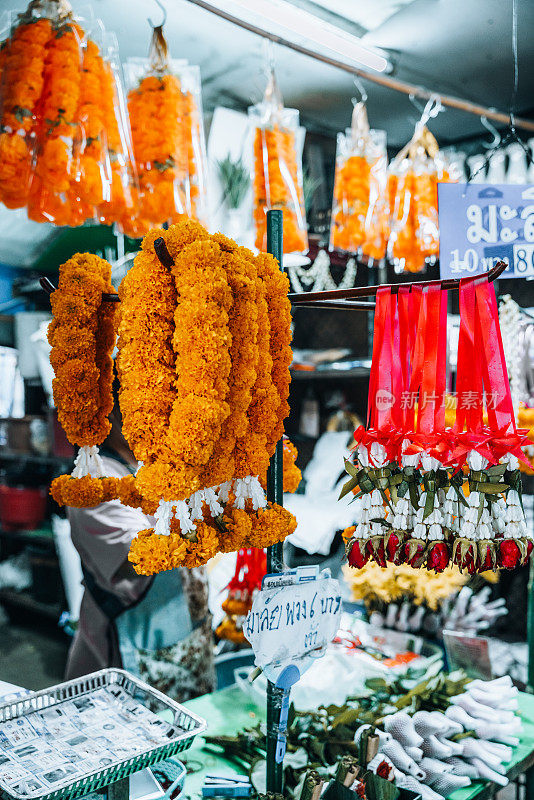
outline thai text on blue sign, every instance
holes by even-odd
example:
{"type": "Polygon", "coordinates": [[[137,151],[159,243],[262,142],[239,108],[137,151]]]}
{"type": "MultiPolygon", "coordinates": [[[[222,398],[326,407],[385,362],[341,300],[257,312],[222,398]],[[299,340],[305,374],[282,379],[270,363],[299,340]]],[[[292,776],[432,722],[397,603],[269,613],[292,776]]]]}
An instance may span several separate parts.
{"type": "Polygon", "coordinates": [[[438,201],[440,240],[440,276],[459,278],[488,271],[501,259],[508,265],[500,278],[534,277],[534,185],[480,184],[461,184],[439,183],[438,188],[438,201]]]}

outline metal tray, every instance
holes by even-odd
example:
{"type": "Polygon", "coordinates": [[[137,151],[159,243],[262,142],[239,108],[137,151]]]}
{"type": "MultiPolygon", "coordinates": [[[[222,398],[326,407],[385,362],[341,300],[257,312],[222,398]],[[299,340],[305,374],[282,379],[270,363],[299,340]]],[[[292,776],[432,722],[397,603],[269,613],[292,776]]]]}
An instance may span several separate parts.
{"type": "Polygon", "coordinates": [[[174,731],[170,731],[168,742],[126,759],[116,761],[104,767],[81,776],[59,782],[50,791],[19,794],[0,780],[0,796],[17,800],[72,800],[107,786],[126,777],[135,772],[167,759],[189,748],[195,736],[205,730],[207,726],[205,721],[160,692],[123,670],[110,668],[27,695],[20,699],[0,705],[0,724],[46,709],[108,687],[119,687],[140,703],[158,714],[164,711],[171,712],[174,731]]]}

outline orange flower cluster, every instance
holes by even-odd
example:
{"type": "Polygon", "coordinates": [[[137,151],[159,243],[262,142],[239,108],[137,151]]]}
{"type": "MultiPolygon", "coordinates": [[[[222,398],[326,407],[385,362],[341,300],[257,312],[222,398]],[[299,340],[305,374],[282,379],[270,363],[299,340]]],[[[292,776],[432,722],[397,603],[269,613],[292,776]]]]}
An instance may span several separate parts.
{"type": "Polygon", "coordinates": [[[53,319],[48,328],[48,340],[52,347],[50,360],[56,374],[53,383],[54,399],[58,412],[58,417],[70,442],[80,446],[98,445],[105,439],[110,429],[108,417],[113,405],[112,391],[113,367],[111,356],[115,343],[115,303],[102,302],[102,294],[114,291],[110,280],[111,268],[108,262],[93,254],[77,254],[60,267],[58,288],[51,296],[53,319]]]}
{"type": "Polygon", "coordinates": [[[161,28],[154,28],[151,46],[151,60],[149,72],[128,95],[128,107],[132,130],[133,147],[139,180],[140,191],[138,212],[124,232],[138,237],[146,234],[152,226],[178,222],[184,215],[196,219],[203,218],[205,195],[205,145],[199,105],[199,88],[195,89],[195,94],[183,85],[188,78],[198,85],[198,69],[190,66],[183,67],[182,80],[173,73],[169,61],[166,43],[161,28]]]}
{"type": "Polygon", "coordinates": [[[396,174],[390,176],[389,188],[391,207],[391,232],[388,247],[388,256],[402,266],[406,272],[420,272],[424,267],[426,257],[436,257],[439,253],[439,235],[437,201],[437,183],[448,179],[448,175],[439,164],[437,145],[434,138],[425,128],[419,140],[413,141],[407,151],[407,156],[401,164],[396,166],[396,174]]]}
{"type": "MultiPolygon", "coordinates": [[[[59,4],[49,19],[32,3],[1,49],[3,77],[0,93],[1,118],[0,151],[0,200],[11,209],[27,206],[29,217],[35,221],[74,226],[98,217],[98,208],[108,201],[113,172],[109,166],[113,154],[107,150],[107,124],[117,127],[117,107],[110,108],[106,99],[114,92],[115,79],[95,43],[85,37],[84,30],[68,15],[60,16],[59,4]],[[38,9],[42,16],[34,15],[38,9]]],[[[116,217],[108,214],[106,221],[115,221],[116,217]]]]}
{"type": "Polygon", "coordinates": [[[298,456],[297,449],[287,437],[283,438],[283,492],[292,493],[296,492],[302,479],[302,475],[301,471],[296,465],[296,460],[298,456]]]}
{"type": "Polygon", "coordinates": [[[150,575],[180,566],[190,568],[204,564],[218,552],[230,552],[241,547],[264,548],[283,540],[296,529],[296,520],[290,512],[275,504],[270,504],[265,508],[256,512],[227,508],[220,522],[209,519],[197,523],[196,531],[186,537],[179,532],[179,526],[168,536],[155,534],[152,528],[140,532],[131,545],[128,558],[138,574],[150,575]]]}
{"type": "MultiPolygon", "coordinates": [[[[117,360],[123,431],[140,465],[137,475],[120,479],[63,476],[52,485],[56,502],[77,506],[95,505],[113,498],[157,516],[156,530],[143,531],[132,545],[131,561],[143,575],[180,565],[191,567],[205,563],[217,550],[230,551],[243,547],[265,547],[286,537],[297,524],[291,514],[278,506],[258,507],[256,494],[243,494],[257,475],[264,477],[288,412],[289,366],[291,361],[288,280],[271,256],[256,256],[220,234],[212,236],[197,222],[188,220],[164,230],[154,229],[145,237],[140,253],[119,288],[119,355],[117,360]],[[233,494],[225,489],[224,508],[217,500],[216,489],[234,480],[241,468],[243,481],[235,484],[233,494]]],[[[106,417],[111,407],[111,351],[115,342],[114,314],[117,304],[102,303],[102,292],[112,291],[108,262],[90,255],[74,257],[61,268],[59,289],[52,296],[54,315],[49,334],[55,372],[54,391],[60,419],[71,441],[88,448],[101,442],[110,428],[106,417]]],[[[91,470],[95,452],[84,452],[76,467],[79,476],[91,470]]],[[[292,484],[300,474],[294,464],[295,451],[288,445],[288,469],[292,484]]]]}
{"type": "Polygon", "coordinates": [[[334,198],[330,244],[332,248],[337,248],[351,252],[361,252],[364,256],[378,260],[384,257],[389,233],[389,223],[388,208],[385,202],[386,170],[386,158],[385,153],[380,155],[351,155],[347,158],[337,158],[334,188],[334,198]]]}
{"type": "Polygon", "coordinates": [[[98,206],[98,216],[101,223],[106,224],[118,223],[122,230],[128,225],[136,210],[138,198],[137,178],[133,158],[129,121],[123,118],[121,110],[124,106],[124,100],[121,96],[122,88],[117,76],[116,71],[108,61],[102,61],[101,100],[105,141],[108,159],[107,172],[110,181],[104,201],[98,206]]]}
{"type": "Polygon", "coordinates": [[[31,153],[28,136],[35,123],[37,105],[43,89],[43,74],[47,43],[50,38],[52,30],[51,22],[45,18],[29,22],[21,22],[14,31],[10,39],[4,43],[1,56],[2,66],[2,107],[0,143],[0,199],[9,208],[20,208],[26,204],[30,177],[31,153]]]}
{"type": "Polygon", "coordinates": [[[308,243],[302,177],[297,158],[295,132],[278,124],[270,126],[256,127],[254,133],[254,178],[253,182],[254,204],[253,214],[256,233],[255,245],[260,250],[266,250],[266,211],[272,209],[282,209],[284,224],[284,252],[308,251],[308,243]]]}

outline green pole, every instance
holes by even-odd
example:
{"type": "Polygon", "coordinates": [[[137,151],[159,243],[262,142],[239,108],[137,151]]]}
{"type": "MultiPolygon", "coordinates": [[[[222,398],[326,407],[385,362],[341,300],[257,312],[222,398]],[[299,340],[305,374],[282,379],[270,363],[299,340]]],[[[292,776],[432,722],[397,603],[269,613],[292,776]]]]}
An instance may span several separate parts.
{"type": "MultiPolygon", "coordinates": [[[[276,746],[282,699],[282,691],[269,681],[267,685],[267,719],[266,764],[266,791],[274,793],[282,793],[283,785],[283,763],[277,764],[275,760],[276,746]]],[[[283,452],[282,441],[278,441],[274,455],[271,458],[267,474],[267,499],[272,502],[283,505],[283,452]]],[[[283,267],[282,261],[283,255],[283,210],[269,210],[267,214],[267,250],[278,260],[281,270],[283,267]]],[[[283,558],[283,543],[279,543],[267,548],[267,573],[281,573],[284,569],[283,558]]]]}

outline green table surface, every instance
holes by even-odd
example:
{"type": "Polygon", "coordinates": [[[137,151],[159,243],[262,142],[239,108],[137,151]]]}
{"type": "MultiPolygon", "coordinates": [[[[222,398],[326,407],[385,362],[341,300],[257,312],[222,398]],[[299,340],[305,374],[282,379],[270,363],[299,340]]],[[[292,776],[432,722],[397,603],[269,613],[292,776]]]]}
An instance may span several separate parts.
{"type": "MultiPolygon", "coordinates": [[[[207,722],[210,735],[230,735],[246,727],[265,721],[265,709],[252,697],[235,685],[190,701],[184,704],[207,722]]],[[[239,771],[233,763],[204,749],[202,737],[198,737],[190,749],[180,756],[189,769],[185,784],[185,794],[191,797],[199,797],[206,774],[225,774],[239,771]]],[[[514,750],[513,756],[507,767],[507,775],[511,780],[534,765],[534,696],[522,693],[519,696],[519,710],[523,724],[523,729],[520,735],[520,743],[514,750]]],[[[458,790],[450,796],[451,800],[470,800],[475,797],[479,800],[490,797],[500,788],[487,782],[477,781],[467,788],[458,790]]]]}

